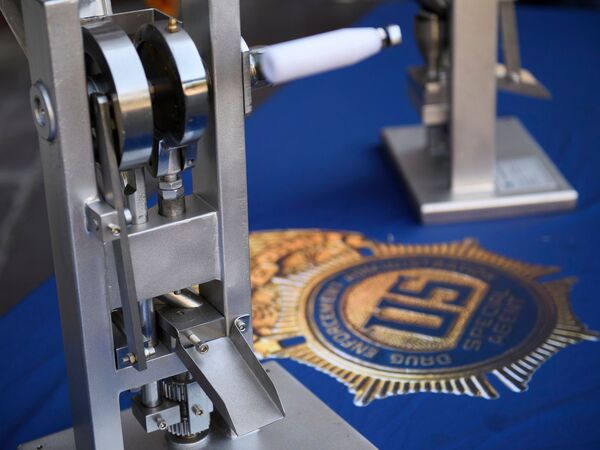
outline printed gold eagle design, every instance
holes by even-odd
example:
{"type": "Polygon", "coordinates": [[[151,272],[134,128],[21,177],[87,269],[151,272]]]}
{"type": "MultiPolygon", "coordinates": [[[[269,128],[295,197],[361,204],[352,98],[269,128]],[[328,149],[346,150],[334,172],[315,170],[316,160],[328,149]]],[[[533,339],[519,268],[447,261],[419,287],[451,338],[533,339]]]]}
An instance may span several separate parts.
{"type": "Polygon", "coordinates": [[[420,392],[462,394],[490,399],[499,395],[489,379],[490,374],[516,393],[526,390],[528,381],[541,364],[561,349],[584,340],[598,340],[598,334],[587,329],[573,314],[568,300],[573,277],[540,282],[541,277],[557,273],[557,268],[526,264],[491,253],[469,239],[460,242],[426,245],[402,245],[378,243],[356,233],[313,230],[293,230],[255,233],[250,237],[253,316],[255,351],[262,357],[292,358],[329,374],[348,386],[357,406],[366,405],[375,399],[396,395],[420,392]]]}

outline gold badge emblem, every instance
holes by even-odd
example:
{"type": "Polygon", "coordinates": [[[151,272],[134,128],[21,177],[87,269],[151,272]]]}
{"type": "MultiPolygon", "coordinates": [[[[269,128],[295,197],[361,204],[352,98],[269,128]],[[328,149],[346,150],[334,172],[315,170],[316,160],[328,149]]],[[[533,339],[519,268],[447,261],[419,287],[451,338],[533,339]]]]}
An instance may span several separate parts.
{"type": "Polygon", "coordinates": [[[546,360],[560,349],[583,340],[597,340],[598,335],[581,324],[571,311],[568,297],[573,278],[539,282],[539,278],[556,272],[555,268],[525,264],[488,252],[472,240],[445,244],[423,245],[394,245],[373,242],[356,233],[295,230],[255,233],[250,238],[254,336],[256,352],[265,357],[291,358],[318,368],[346,384],[355,396],[355,405],[365,405],[377,398],[417,392],[440,392],[494,398],[499,394],[488,378],[490,374],[513,391],[524,391],[533,372],[546,360]]]}

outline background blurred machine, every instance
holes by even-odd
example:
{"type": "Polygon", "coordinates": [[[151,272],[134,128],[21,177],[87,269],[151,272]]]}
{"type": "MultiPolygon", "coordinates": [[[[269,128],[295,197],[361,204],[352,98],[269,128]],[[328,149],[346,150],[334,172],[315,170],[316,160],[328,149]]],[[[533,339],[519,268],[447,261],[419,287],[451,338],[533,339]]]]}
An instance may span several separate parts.
{"type": "Polygon", "coordinates": [[[181,3],[182,22],[152,9],[112,14],[110,1],[42,0],[1,0],[0,7],[29,60],[32,83],[30,101],[40,144],[75,428],[20,446],[24,449],[215,448],[322,448],[324,438],[343,448],[369,448],[373,446],[274,363],[264,368],[253,354],[248,256],[244,129],[244,115],[251,111],[251,86],[282,82],[355,63],[402,40],[398,26],[342,30],[250,51],[240,35],[238,0],[187,0],[181,3]],[[157,205],[149,207],[145,186],[148,179],[158,180],[157,205]],[[132,409],[120,412],[119,395],[133,392],[132,409]],[[187,193],[180,174],[191,169],[194,189],[187,193]]]}
{"type": "Polygon", "coordinates": [[[382,130],[384,142],[410,191],[422,221],[428,223],[464,221],[570,209],[576,205],[577,194],[516,117],[496,118],[496,89],[546,99],[551,95],[521,63],[514,2],[509,0],[420,0],[421,8],[415,19],[415,37],[425,64],[409,69],[409,89],[411,98],[422,116],[423,126],[390,128],[382,130]],[[498,34],[502,36],[503,63],[497,63],[498,34]]]}

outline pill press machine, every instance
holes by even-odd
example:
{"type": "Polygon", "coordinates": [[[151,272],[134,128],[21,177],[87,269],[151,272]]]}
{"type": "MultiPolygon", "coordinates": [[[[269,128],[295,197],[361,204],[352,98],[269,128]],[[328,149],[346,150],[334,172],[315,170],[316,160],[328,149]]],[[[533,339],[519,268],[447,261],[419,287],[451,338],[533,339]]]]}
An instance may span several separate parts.
{"type": "Polygon", "coordinates": [[[408,68],[409,95],[421,115],[423,126],[395,127],[383,129],[383,141],[409,190],[422,221],[426,223],[452,222],[519,215],[533,213],[566,210],[575,207],[577,194],[516,117],[496,118],[496,89],[541,98],[549,98],[549,93],[531,73],[522,67],[513,0],[420,0],[421,8],[415,19],[415,39],[425,62],[423,66],[408,68]],[[501,36],[503,63],[497,63],[498,22],[501,36]]]}
{"type": "Polygon", "coordinates": [[[251,50],[240,37],[239,0],[182,0],[180,21],[151,9],[112,14],[110,0],[0,0],[0,7],[29,61],[31,80],[30,101],[39,139],[51,233],[74,428],[21,445],[20,449],[229,449],[372,448],[371,444],[275,363],[260,364],[253,352],[249,271],[244,118],[251,110],[251,87],[282,82],[355,63],[402,39],[399,27],[348,29],[251,50]],[[150,178],[158,182],[157,205],[149,208],[146,187],[150,178]],[[123,392],[132,392],[132,408],[121,412],[119,398],[123,392]],[[191,170],[194,190],[186,193],[181,173],[191,170]]]}

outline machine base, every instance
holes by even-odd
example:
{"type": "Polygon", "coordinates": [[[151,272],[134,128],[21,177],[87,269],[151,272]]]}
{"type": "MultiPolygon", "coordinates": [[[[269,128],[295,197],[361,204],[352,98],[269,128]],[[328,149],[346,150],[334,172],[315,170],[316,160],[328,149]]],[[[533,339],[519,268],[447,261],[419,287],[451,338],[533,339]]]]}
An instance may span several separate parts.
{"type": "MultiPolygon", "coordinates": [[[[269,372],[286,410],[286,418],[269,425],[257,432],[234,440],[217,431],[213,432],[203,441],[192,446],[186,444],[175,447],[166,441],[163,431],[146,434],[133,416],[130,410],[123,411],[122,416],[125,446],[126,450],[171,450],[179,448],[192,450],[199,449],[224,450],[257,450],[337,449],[367,450],[375,448],[372,444],[329,408],[280,366],[274,362],[269,362],[263,365],[269,372]]],[[[75,449],[73,430],[68,429],[19,446],[18,450],[60,450],[75,449]]]]}
{"type": "Polygon", "coordinates": [[[526,130],[517,118],[498,118],[496,130],[496,187],[494,192],[459,194],[450,192],[449,167],[448,158],[432,158],[426,150],[425,131],[422,126],[388,128],[383,130],[382,136],[389,155],[393,159],[410,191],[423,223],[444,223],[505,217],[547,212],[564,211],[575,207],[578,195],[526,130]]]}

